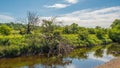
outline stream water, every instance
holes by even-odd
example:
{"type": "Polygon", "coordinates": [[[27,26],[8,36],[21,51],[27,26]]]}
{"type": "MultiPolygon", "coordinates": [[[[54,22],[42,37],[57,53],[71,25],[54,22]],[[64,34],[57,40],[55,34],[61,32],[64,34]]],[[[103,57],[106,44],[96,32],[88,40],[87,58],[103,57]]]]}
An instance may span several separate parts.
{"type": "Polygon", "coordinates": [[[60,58],[56,57],[49,57],[49,58],[42,56],[36,56],[38,55],[34,56],[21,57],[11,58],[4,58],[0,59],[0,68],[93,68],[100,65],[110,61],[110,60],[115,58],[115,57],[119,56],[120,52],[120,44],[111,44],[112,45],[95,46],[97,47],[87,48],[83,48],[75,49],[74,51],[69,54],[65,56],[60,58]]]}

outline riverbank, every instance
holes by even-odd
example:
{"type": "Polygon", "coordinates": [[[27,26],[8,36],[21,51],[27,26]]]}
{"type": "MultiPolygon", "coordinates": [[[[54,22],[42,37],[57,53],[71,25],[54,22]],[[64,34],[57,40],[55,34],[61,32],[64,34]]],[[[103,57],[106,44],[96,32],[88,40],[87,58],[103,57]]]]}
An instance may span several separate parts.
{"type": "Polygon", "coordinates": [[[118,58],[116,58],[102,65],[95,67],[96,68],[120,68],[120,57],[118,58]]]}
{"type": "MultiPolygon", "coordinates": [[[[54,20],[43,20],[42,25],[40,26],[34,26],[34,24],[29,25],[29,23],[27,24],[23,24],[5,23],[0,23],[0,58],[8,58],[22,56],[28,56],[40,54],[47,54],[49,58],[49,56],[57,56],[70,53],[73,49],[78,48],[91,47],[100,45],[98,46],[100,46],[113,43],[116,42],[116,43],[119,42],[119,32],[114,32],[114,31],[118,31],[117,26],[115,29],[115,26],[113,32],[112,31],[113,27],[111,27],[111,29],[104,28],[97,26],[95,27],[97,28],[89,28],[78,26],[78,24],[74,23],[68,26],[62,26],[58,23],[55,24],[53,21],[54,20]]],[[[119,46],[118,49],[117,53],[119,53],[120,51],[119,46]]],[[[102,52],[102,50],[100,50],[101,49],[97,48],[99,53],[99,50],[102,52]]],[[[118,26],[119,26],[119,24],[115,25],[118,26]]],[[[116,50],[116,48],[112,49],[115,50],[116,50]]],[[[120,22],[118,19],[118,23],[120,22]]],[[[114,21],[113,24],[111,25],[114,25],[114,21]]],[[[116,24],[116,19],[115,22],[116,24]]],[[[96,54],[98,55],[97,52],[96,54]]],[[[112,53],[111,51],[110,53],[112,53]]]]}

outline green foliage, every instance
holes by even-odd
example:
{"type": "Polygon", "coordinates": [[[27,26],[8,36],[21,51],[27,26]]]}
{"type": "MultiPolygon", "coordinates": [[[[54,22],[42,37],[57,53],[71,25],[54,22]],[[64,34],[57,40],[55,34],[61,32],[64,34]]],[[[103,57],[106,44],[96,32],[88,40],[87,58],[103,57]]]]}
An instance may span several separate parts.
{"type": "MultiPolygon", "coordinates": [[[[12,57],[26,55],[44,54],[59,55],[59,54],[68,53],[67,50],[70,51],[71,51],[72,46],[70,45],[74,45],[74,47],[78,47],[80,46],[82,47],[91,46],[89,47],[98,45],[111,43],[112,41],[115,42],[120,42],[120,20],[115,20],[111,26],[111,28],[110,29],[106,28],[102,28],[98,26],[95,28],[87,28],[78,26],[78,24],[73,23],[73,24],[65,26],[60,26],[55,24],[53,20],[43,20],[43,22],[41,26],[34,26],[34,29],[30,30],[31,34],[24,34],[26,33],[26,29],[27,25],[18,24],[12,23],[0,24],[0,57],[12,57]],[[11,34],[12,28],[14,29],[12,33],[11,34]]],[[[98,52],[100,51],[100,54],[95,53],[96,56],[101,57],[102,50],[99,50],[99,49],[95,51],[98,52]]],[[[84,55],[85,59],[86,57],[87,56],[82,53],[81,52],[79,56],[84,55]]]]}
{"type": "Polygon", "coordinates": [[[72,33],[71,32],[71,30],[69,26],[68,25],[64,27],[63,33],[68,34],[72,33]]]}
{"type": "Polygon", "coordinates": [[[71,26],[71,30],[72,32],[71,33],[73,34],[78,33],[78,24],[75,23],[71,24],[70,28],[71,26]]]}
{"type": "Polygon", "coordinates": [[[87,39],[89,34],[87,30],[83,30],[85,31],[80,31],[78,36],[80,40],[86,40],[87,39]]]}
{"type": "Polygon", "coordinates": [[[117,26],[120,26],[120,19],[116,19],[112,24],[111,27],[113,28],[117,26]]]}
{"type": "Polygon", "coordinates": [[[21,28],[19,34],[23,35],[27,32],[26,31],[24,28],[21,28]]]}
{"type": "Polygon", "coordinates": [[[13,22],[9,22],[11,23],[0,23],[0,27],[2,25],[6,25],[15,30],[18,30],[22,28],[26,28],[26,27],[25,23],[24,25],[21,23],[13,22]]]}
{"type": "Polygon", "coordinates": [[[92,36],[92,34],[88,36],[87,41],[89,44],[89,45],[93,45],[91,46],[95,45],[99,45],[103,42],[97,38],[96,35],[93,34],[92,36]]]}
{"type": "Polygon", "coordinates": [[[78,24],[74,23],[69,26],[68,25],[64,27],[63,33],[68,34],[74,34],[78,33],[79,29],[78,31],[78,24]]]}
{"type": "Polygon", "coordinates": [[[10,45],[10,39],[5,38],[1,38],[3,39],[0,39],[0,45],[10,45]]]}
{"type": "Polygon", "coordinates": [[[109,33],[110,38],[115,42],[119,42],[120,44],[120,29],[119,29],[115,27],[116,28],[111,29],[109,33]]]}
{"type": "Polygon", "coordinates": [[[89,34],[87,30],[83,30],[85,31],[80,31],[80,33],[78,35],[78,44],[81,45],[85,45],[85,46],[89,44],[87,41],[88,36],[89,34]]]}
{"type": "MultiPolygon", "coordinates": [[[[73,46],[77,46],[78,42],[77,38],[77,34],[63,34],[62,37],[68,40],[70,44],[75,45],[73,46]]],[[[67,42],[66,40],[65,42],[67,42]]]]}
{"type": "Polygon", "coordinates": [[[0,33],[3,35],[10,35],[12,30],[13,29],[6,25],[1,25],[0,28],[0,33]]]}
{"type": "Polygon", "coordinates": [[[10,35],[8,36],[0,36],[0,46],[1,46],[4,45],[2,46],[13,45],[18,45],[25,39],[19,35],[10,35]]]}
{"type": "Polygon", "coordinates": [[[120,44],[120,20],[115,20],[111,26],[112,27],[109,32],[109,37],[115,42],[119,42],[120,44]]]}
{"type": "Polygon", "coordinates": [[[105,30],[102,28],[98,26],[96,28],[96,35],[99,39],[103,39],[103,37],[105,34],[105,30]]]}
{"type": "Polygon", "coordinates": [[[19,48],[20,47],[16,46],[10,45],[12,46],[7,46],[3,51],[5,57],[11,57],[18,56],[20,53],[19,48]]]}
{"type": "Polygon", "coordinates": [[[89,28],[87,29],[89,33],[90,34],[95,34],[96,32],[94,28],[89,28]]]}
{"type": "Polygon", "coordinates": [[[97,30],[96,32],[96,36],[100,39],[103,39],[104,34],[105,34],[103,30],[99,29],[101,30],[97,30]]]}

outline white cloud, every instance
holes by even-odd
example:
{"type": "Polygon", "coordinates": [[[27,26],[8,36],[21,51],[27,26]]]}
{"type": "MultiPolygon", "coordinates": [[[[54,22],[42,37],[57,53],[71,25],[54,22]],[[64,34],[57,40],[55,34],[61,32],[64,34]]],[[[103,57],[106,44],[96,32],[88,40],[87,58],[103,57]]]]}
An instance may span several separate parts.
{"type": "Polygon", "coordinates": [[[48,5],[50,6],[46,5],[43,7],[50,8],[64,8],[70,6],[67,4],[56,4],[52,5],[48,5]]]}
{"type": "Polygon", "coordinates": [[[60,3],[56,3],[52,5],[44,5],[44,7],[49,8],[55,8],[60,9],[61,8],[65,8],[72,5],[73,4],[79,3],[78,2],[78,0],[65,0],[65,4],[60,3]],[[68,3],[69,3],[69,4],[68,5],[68,3]]]}
{"type": "Polygon", "coordinates": [[[69,3],[74,4],[78,2],[78,0],[64,0],[69,3]]]}
{"type": "Polygon", "coordinates": [[[7,15],[0,15],[0,22],[3,23],[15,21],[16,20],[12,17],[7,15]]]}
{"type": "Polygon", "coordinates": [[[76,68],[76,66],[72,64],[70,65],[68,65],[64,68],[76,68]]]}
{"type": "Polygon", "coordinates": [[[88,54],[88,58],[101,61],[106,62],[107,62],[113,59],[114,57],[115,59],[115,57],[111,55],[107,55],[106,53],[106,49],[105,51],[104,49],[103,56],[102,58],[98,57],[96,57],[94,56],[95,52],[92,52],[88,54]]]}
{"type": "Polygon", "coordinates": [[[109,27],[115,19],[120,19],[120,6],[116,6],[118,7],[112,7],[100,9],[95,10],[91,9],[88,9],[76,11],[71,13],[65,14],[57,18],[59,22],[60,21],[63,21],[65,25],[67,24],[68,25],[72,24],[74,22],[80,25],[80,26],[91,27],[99,26],[104,27],[109,27]]]}

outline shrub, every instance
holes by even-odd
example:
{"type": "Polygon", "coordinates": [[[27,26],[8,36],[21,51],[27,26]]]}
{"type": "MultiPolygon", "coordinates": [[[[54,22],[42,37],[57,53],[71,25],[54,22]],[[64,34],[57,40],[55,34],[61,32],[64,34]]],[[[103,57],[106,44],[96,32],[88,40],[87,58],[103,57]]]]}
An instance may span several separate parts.
{"type": "Polygon", "coordinates": [[[109,33],[109,37],[115,42],[119,42],[120,44],[120,28],[114,27],[116,28],[111,29],[109,33]]]}
{"type": "Polygon", "coordinates": [[[93,34],[94,35],[89,35],[87,39],[87,41],[89,44],[90,45],[97,45],[102,44],[102,41],[101,40],[97,38],[97,36],[93,34]]]}
{"type": "Polygon", "coordinates": [[[10,45],[10,40],[7,38],[0,38],[0,45],[10,45]]]}
{"type": "Polygon", "coordinates": [[[23,27],[22,30],[21,28],[19,34],[23,35],[27,32],[26,31],[23,27]]]}
{"type": "Polygon", "coordinates": [[[0,33],[3,35],[10,35],[12,30],[13,29],[6,25],[1,25],[0,28],[0,33]]]}

